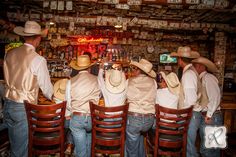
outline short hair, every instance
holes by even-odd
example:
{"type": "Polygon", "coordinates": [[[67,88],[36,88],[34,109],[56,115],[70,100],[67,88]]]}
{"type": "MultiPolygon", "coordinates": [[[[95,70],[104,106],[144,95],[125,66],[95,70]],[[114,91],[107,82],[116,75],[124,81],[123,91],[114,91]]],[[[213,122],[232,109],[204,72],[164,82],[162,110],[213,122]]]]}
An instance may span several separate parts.
{"type": "Polygon", "coordinates": [[[26,40],[33,40],[42,35],[34,35],[32,36],[24,36],[23,38],[26,40]]]}
{"type": "Polygon", "coordinates": [[[192,63],[190,62],[194,59],[190,58],[181,57],[182,61],[186,63],[192,63]]]}

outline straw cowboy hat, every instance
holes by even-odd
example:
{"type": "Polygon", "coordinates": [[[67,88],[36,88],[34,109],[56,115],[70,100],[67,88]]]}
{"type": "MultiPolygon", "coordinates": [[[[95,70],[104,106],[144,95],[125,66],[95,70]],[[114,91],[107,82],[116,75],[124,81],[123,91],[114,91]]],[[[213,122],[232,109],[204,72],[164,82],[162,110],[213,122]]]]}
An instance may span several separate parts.
{"type": "Polygon", "coordinates": [[[47,29],[41,30],[41,27],[37,22],[33,21],[28,21],[26,22],[24,27],[19,26],[15,27],[13,31],[17,34],[21,36],[32,36],[37,35],[46,36],[47,34],[47,29]]]}
{"type": "Polygon", "coordinates": [[[65,96],[66,86],[68,79],[61,79],[57,81],[56,81],[53,88],[54,90],[54,97],[56,97],[56,98],[61,100],[63,101],[65,100],[65,96]]]}
{"type": "Polygon", "coordinates": [[[126,86],[126,80],[124,72],[123,72],[119,70],[113,69],[109,69],[111,70],[107,70],[105,74],[105,83],[106,89],[112,93],[120,93],[124,91],[126,86]]]}
{"type": "Polygon", "coordinates": [[[165,73],[161,71],[160,73],[162,77],[165,81],[167,85],[169,90],[170,90],[170,92],[176,95],[179,95],[180,93],[181,88],[179,80],[176,74],[172,72],[166,75],[165,73]]]}
{"type": "Polygon", "coordinates": [[[81,70],[86,69],[93,65],[95,63],[91,63],[91,61],[88,55],[80,55],[82,56],[78,56],[76,60],[72,60],[70,63],[70,65],[73,69],[77,70],[81,70]]]}
{"type": "Polygon", "coordinates": [[[206,66],[207,70],[210,72],[218,72],[218,70],[216,66],[213,62],[208,59],[204,57],[200,57],[191,61],[193,62],[191,63],[195,63],[204,64],[202,65],[206,66]]]}
{"type": "Polygon", "coordinates": [[[200,57],[200,54],[196,51],[192,51],[190,47],[186,46],[182,47],[179,47],[177,51],[178,52],[172,52],[170,55],[170,56],[177,57],[192,58],[194,58],[192,59],[200,57]]]}
{"type": "Polygon", "coordinates": [[[151,64],[148,60],[144,59],[142,59],[138,62],[134,61],[131,61],[130,65],[133,65],[137,67],[143,71],[150,76],[154,78],[156,77],[156,74],[152,69],[153,66],[152,63],[151,64]]]}

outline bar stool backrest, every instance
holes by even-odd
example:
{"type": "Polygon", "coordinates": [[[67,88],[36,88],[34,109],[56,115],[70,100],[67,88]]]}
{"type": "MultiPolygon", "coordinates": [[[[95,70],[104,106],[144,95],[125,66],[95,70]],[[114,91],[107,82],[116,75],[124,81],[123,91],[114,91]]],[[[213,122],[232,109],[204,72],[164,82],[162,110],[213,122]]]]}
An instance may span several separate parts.
{"type": "Polygon", "coordinates": [[[24,101],[24,103],[27,115],[28,125],[29,138],[28,151],[28,155],[29,157],[37,155],[48,155],[53,154],[60,153],[60,157],[64,157],[64,138],[65,140],[64,133],[64,128],[65,114],[66,102],[58,103],[60,104],[44,105],[32,104],[26,101],[24,101]]]}
{"type": "Polygon", "coordinates": [[[176,155],[180,156],[180,155],[184,156],[186,155],[187,135],[188,128],[190,120],[192,115],[192,111],[193,107],[191,107],[183,109],[172,109],[164,107],[161,106],[157,104],[156,107],[156,123],[155,138],[154,157],[158,156],[158,154],[163,155],[176,155]]]}
{"type": "Polygon", "coordinates": [[[91,102],[90,103],[90,109],[92,118],[92,137],[91,156],[94,157],[95,153],[99,153],[107,155],[110,154],[118,154],[122,157],[124,156],[124,151],[126,128],[127,115],[128,111],[128,106],[130,105],[126,104],[121,106],[111,107],[104,107],[96,105],[91,102]]]}

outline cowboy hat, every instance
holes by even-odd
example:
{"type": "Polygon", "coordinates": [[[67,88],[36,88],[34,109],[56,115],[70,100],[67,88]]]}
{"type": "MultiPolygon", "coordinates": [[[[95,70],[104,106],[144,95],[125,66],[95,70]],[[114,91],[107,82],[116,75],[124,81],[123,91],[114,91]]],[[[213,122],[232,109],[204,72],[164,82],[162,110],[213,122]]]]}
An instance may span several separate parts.
{"type": "Polygon", "coordinates": [[[195,63],[204,64],[202,65],[206,66],[207,70],[211,72],[218,72],[218,70],[216,66],[213,62],[208,59],[204,57],[200,57],[191,61],[193,62],[191,63],[195,63]]]}
{"type": "Polygon", "coordinates": [[[79,56],[78,56],[76,60],[72,60],[70,63],[70,65],[73,69],[77,70],[81,70],[86,69],[93,65],[95,63],[91,63],[91,61],[88,55],[81,55],[79,56]]]}
{"type": "Polygon", "coordinates": [[[190,47],[186,46],[182,47],[179,47],[177,51],[178,52],[173,52],[169,55],[173,57],[177,57],[192,58],[196,58],[200,57],[200,54],[196,51],[192,51],[190,47]]]}
{"type": "Polygon", "coordinates": [[[66,86],[68,79],[61,79],[57,81],[56,81],[53,88],[54,90],[54,97],[58,99],[63,101],[64,99],[65,101],[65,96],[66,86]]]}
{"type": "Polygon", "coordinates": [[[119,70],[113,69],[109,69],[111,70],[107,70],[105,74],[105,85],[106,89],[112,93],[120,93],[124,91],[126,86],[126,80],[124,72],[123,72],[119,70]]]}
{"type": "Polygon", "coordinates": [[[142,59],[138,62],[134,61],[131,61],[130,65],[133,65],[137,67],[143,71],[150,76],[154,78],[156,77],[156,74],[152,69],[153,66],[152,63],[151,64],[148,60],[144,59],[142,59]]]}
{"type": "Polygon", "coordinates": [[[175,95],[179,95],[180,93],[180,83],[178,78],[176,74],[172,72],[166,75],[162,70],[160,73],[162,77],[165,81],[168,87],[168,88],[172,94],[173,93],[175,95]]]}
{"type": "Polygon", "coordinates": [[[33,21],[28,21],[26,22],[24,27],[19,26],[15,27],[13,31],[17,34],[21,36],[32,36],[37,35],[46,36],[47,34],[47,29],[46,29],[42,31],[41,28],[41,27],[37,22],[33,21]]]}

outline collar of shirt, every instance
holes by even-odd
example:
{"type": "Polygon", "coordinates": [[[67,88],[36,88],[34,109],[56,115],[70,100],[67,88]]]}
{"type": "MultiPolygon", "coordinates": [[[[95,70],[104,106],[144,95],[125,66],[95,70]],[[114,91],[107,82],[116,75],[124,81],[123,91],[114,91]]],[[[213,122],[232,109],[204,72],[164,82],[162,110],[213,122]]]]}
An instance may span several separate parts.
{"type": "Polygon", "coordinates": [[[183,73],[192,66],[191,62],[190,64],[186,65],[183,70],[183,73]]]}
{"type": "Polygon", "coordinates": [[[79,73],[88,73],[88,71],[86,70],[82,70],[84,71],[80,71],[79,73]]]}
{"type": "Polygon", "coordinates": [[[33,45],[26,43],[23,44],[25,45],[32,48],[33,50],[34,51],[35,51],[35,47],[33,45]]]}
{"type": "Polygon", "coordinates": [[[203,72],[199,75],[200,80],[201,79],[204,77],[205,74],[206,76],[207,72],[205,71],[203,72]]]}

